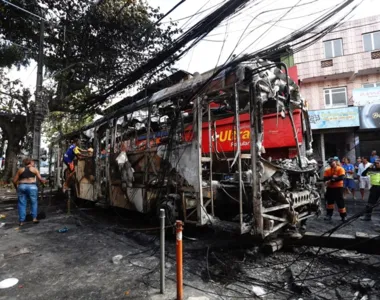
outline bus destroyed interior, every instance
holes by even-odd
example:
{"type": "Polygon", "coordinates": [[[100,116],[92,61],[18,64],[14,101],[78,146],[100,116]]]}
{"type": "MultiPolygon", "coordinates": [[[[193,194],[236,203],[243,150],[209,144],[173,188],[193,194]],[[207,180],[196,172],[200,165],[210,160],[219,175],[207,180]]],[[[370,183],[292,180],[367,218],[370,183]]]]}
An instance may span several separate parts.
{"type": "MultiPolygon", "coordinates": [[[[161,207],[165,209],[168,223],[172,224],[177,219],[200,225],[218,225],[241,234],[248,233],[262,239],[298,226],[304,220],[320,213],[320,196],[316,187],[317,174],[315,161],[310,158],[312,154],[312,137],[307,111],[296,84],[288,77],[285,64],[280,66],[267,61],[257,60],[224,71],[215,76],[210,72],[190,78],[123,107],[81,130],[82,147],[94,147],[93,157],[77,161],[74,188],[78,198],[104,202],[108,205],[138,211],[145,214],[157,215],[161,207]]],[[[79,133],[75,132],[60,139],[55,149],[56,156],[57,184],[60,185],[63,177],[62,155],[71,137],[79,133]]]]}

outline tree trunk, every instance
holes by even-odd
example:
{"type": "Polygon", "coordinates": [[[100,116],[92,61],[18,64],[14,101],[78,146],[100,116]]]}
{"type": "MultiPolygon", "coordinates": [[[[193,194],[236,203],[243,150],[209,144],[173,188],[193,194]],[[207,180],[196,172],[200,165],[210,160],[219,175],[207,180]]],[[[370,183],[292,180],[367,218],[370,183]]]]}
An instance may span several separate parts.
{"type": "Polygon", "coordinates": [[[21,115],[10,115],[2,114],[0,117],[0,126],[2,130],[3,134],[2,133],[3,139],[8,141],[5,160],[5,168],[3,173],[2,180],[6,182],[9,182],[16,172],[17,156],[20,152],[21,149],[20,144],[21,140],[25,137],[26,133],[26,117],[21,115]]]}
{"type": "Polygon", "coordinates": [[[2,181],[6,182],[10,182],[12,178],[15,174],[17,169],[17,154],[19,153],[20,149],[19,142],[21,142],[17,139],[8,139],[8,144],[6,152],[5,164],[5,168],[3,174],[2,181]]]}

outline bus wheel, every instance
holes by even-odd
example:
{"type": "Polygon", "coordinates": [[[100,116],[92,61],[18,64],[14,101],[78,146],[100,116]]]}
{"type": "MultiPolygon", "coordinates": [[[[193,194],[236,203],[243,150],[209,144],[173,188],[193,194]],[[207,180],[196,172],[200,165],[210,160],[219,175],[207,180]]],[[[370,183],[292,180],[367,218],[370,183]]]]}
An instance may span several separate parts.
{"type": "Polygon", "coordinates": [[[164,209],[165,211],[165,222],[166,226],[174,226],[177,219],[178,221],[179,217],[179,210],[177,195],[169,195],[158,205],[157,210],[157,216],[159,219],[160,213],[160,209],[164,209]]]}

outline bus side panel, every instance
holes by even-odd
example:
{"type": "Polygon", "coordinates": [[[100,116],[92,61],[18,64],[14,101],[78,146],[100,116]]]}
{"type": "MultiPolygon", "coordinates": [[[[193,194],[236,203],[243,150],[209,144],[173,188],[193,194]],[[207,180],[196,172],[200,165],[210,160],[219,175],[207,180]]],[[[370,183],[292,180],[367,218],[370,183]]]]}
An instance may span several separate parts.
{"type": "Polygon", "coordinates": [[[92,159],[88,159],[84,160],[78,160],[76,168],[76,180],[77,196],[82,199],[93,201],[97,200],[96,199],[95,190],[95,177],[93,173],[95,172],[93,161],[92,159]]]}

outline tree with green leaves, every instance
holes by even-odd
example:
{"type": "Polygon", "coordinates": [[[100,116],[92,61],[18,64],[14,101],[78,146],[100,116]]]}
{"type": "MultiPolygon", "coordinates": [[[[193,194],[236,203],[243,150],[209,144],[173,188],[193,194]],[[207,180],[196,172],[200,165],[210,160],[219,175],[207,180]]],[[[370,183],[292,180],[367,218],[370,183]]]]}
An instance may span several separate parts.
{"type": "Polygon", "coordinates": [[[48,142],[54,141],[59,138],[59,137],[77,130],[89,124],[93,121],[93,116],[85,117],[80,115],[70,114],[70,115],[65,112],[52,112],[49,116],[48,121],[45,122],[43,128],[44,132],[44,136],[45,136],[48,142]]]}
{"type": "MultiPolygon", "coordinates": [[[[44,61],[47,76],[52,78],[56,82],[54,98],[50,106],[51,110],[63,110],[78,113],[75,109],[78,103],[88,95],[96,91],[101,91],[127,73],[139,67],[140,64],[150,58],[173,42],[173,36],[180,32],[173,23],[168,23],[164,26],[156,23],[163,15],[156,9],[149,6],[145,0],[120,0],[91,2],[87,0],[18,0],[13,3],[47,19],[45,28],[44,61]]],[[[23,46],[30,50],[25,50],[25,58],[37,58],[40,20],[32,16],[0,2],[0,11],[6,16],[0,22],[0,35],[5,39],[23,46]]],[[[163,76],[171,69],[170,65],[158,74],[148,74],[137,83],[141,86],[163,76]]]]}
{"type": "Polygon", "coordinates": [[[17,159],[17,156],[22,148],[27,148],[29,143],[31,142],[30,137],[31,127],[34,109],[34,102],[31,101],[31,94],[29,89],[24,88],[19,80],[11,80],[5,76],[4,70],[0,69],[0,127],[2,130],[2,146],[4,145],[4,141],[7,141],[5,168],[3,175],[3,181],[8,181],[12,177],[17,159]]]}
{"type": "MultiPolygon", "coordinates": [[[[11,3],[28,11],[28,13],[13,6],[0,1],[0,67],[25,66],[32,60],[37,60],[39,48],[40,22],[45,22],[43,63],[45,68],[45,92],[44,102],[48,102],[49,114],[44,127],[48,138],[77,129],[91,120],[95,112],[101,113],[101,109],[89,111],[84,115],[77,107],[83,107],[84,99],[95,92],[99,92],[119,80],[121,76],[133,70],[173,42],[173,37],[180,31],[172,21],[161,26],[158,22],[163,16],[158,9],[150,7],[145,0],[114,0],[110,1],[66,0],[12,0],[11,3]]],[[[169,63],[166,68],[159,72],[147,73],[136,85],[141,87],[165,76],[172,69],[169,63]]],[[[5,110],[0,109],[0,127],[5,131],[1,123],[5,125],[9,117],[25,120],[28,114],[19,110],[5,110]]],[[[26,136],[29,129],[25,126],[17,131],[26,136]]],[[[10,96],[3,101],[7,108],[11,103],[10,96]]],[[[21,103],[18,95],[15,103],[21,103]]]]}

